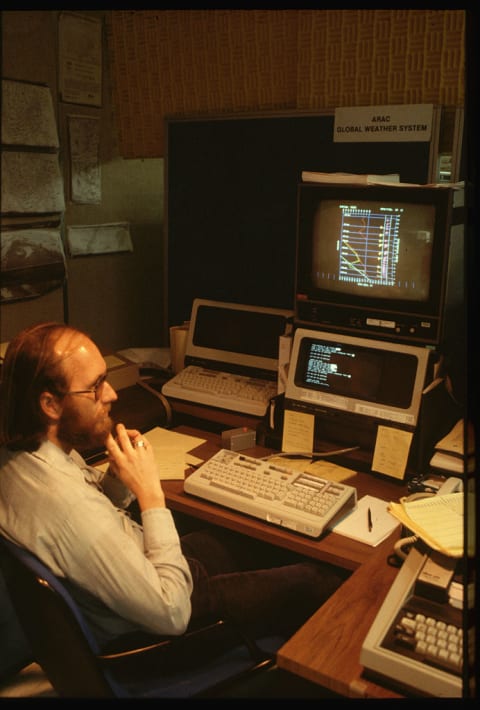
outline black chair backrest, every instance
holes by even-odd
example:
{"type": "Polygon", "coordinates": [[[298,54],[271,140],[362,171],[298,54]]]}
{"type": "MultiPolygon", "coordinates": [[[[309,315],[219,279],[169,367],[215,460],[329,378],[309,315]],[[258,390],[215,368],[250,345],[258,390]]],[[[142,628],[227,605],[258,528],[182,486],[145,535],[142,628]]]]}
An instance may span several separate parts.
{"type": "Polygon", "coordinates": [[[0,567],[0,685],[31,663],[33,659],[32,653],[19,621],[12,603],[1,566],[0,567]]]}
{"type": "Polygon", "coordinates": [[[101,666],[95,655],[100,652],[95,640],[69,594],[62,584],[41,561],[29,552],[0,536],[0,548],[5,577],[14,608],[36,659],[59,694],[68,697],[118,697],[124,694],[122,690],[101,666]]]}

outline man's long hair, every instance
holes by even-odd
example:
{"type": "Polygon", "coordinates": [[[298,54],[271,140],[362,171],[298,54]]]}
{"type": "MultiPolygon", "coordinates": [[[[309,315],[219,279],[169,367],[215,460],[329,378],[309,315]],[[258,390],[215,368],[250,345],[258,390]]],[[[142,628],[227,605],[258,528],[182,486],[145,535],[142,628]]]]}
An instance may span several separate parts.
{"type": "Polygon", "coordinates": [[[34,325],[23,330],[10,341],[6,351],[1,373],[0,394],[0,446],[4,445],[13,450],[23,450],[32,451],[37,449],[47,429],[47,419],[40,405],[40,394],[46,390],[58,396],[67,390],[68,383],[65,377],[62,364],[64,358],[58,355],[55,346],[61,336],[69,332],[73,338],[82,333],[76,329],[61,323],[47,322],[34,325]]]}

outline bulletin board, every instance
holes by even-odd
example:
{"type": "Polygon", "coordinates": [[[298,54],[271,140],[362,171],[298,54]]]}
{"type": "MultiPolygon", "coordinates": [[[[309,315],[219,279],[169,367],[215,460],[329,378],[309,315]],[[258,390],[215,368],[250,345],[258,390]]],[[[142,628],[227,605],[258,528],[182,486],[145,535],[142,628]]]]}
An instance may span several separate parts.
{"type": "Polygon", "coordinates": [[[66,265],[61,230],[61,221],[65,206],[63,180],[59,160],[59,142],[51,91],[47,85],[4,78],[2,82],[1,162],[0,271],[1,278],[0,303],[9,303],[37,297],[63,286],[66,278],[66,265]]]}

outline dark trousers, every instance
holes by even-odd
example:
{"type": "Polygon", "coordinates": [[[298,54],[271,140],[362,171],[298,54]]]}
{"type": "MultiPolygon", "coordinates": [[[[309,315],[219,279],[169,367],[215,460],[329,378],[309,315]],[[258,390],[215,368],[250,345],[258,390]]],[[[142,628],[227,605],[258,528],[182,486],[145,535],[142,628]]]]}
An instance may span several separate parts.
{"type": "Polygon", "coordinates": [[[312,561],[289,552],[226,530],[212,527],[205,530],[198,530],[181,536],[182,548],[191,568],[194,584],[192,596],[192,623],[204,616],[215,615],[231,620],[248,633],[257,637],[267,634],[290,635],[304,623],[344,581],[346,573],[333,566],[312,561]]]}

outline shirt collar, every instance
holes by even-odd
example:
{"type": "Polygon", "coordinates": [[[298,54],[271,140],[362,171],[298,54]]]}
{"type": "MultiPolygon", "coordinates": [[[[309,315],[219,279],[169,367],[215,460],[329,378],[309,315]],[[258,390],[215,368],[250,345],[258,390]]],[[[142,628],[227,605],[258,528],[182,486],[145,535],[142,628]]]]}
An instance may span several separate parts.
{"type": "Polygon", "coordinates": [[[80,454],[74,449],[68,454],[51,441],[46,438],[33,453],[34,456],[53,466],[63,468],[67,465],[69,466],[73,464],[76,468],[80,467],[81,468],[87,467],[87,464],[80,454]]]}

